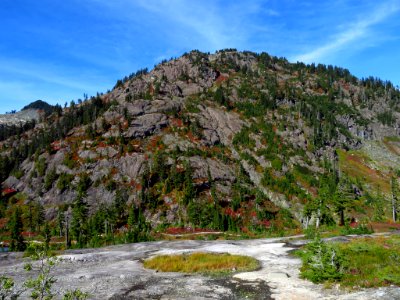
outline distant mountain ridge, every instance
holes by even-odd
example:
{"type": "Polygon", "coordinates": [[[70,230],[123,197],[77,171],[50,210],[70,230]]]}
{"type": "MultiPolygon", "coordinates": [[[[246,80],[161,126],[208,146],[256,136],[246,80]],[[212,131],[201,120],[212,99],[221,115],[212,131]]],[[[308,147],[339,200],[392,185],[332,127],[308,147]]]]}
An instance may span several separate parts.
{"type": "Polygon", "coordinates": [[[22,125],[28,122],[35,121],[35,122],[39,121],[41,117],[47,116],[55,111],[56,106],[53,106],[42,100],[37,100],[27,105],[20,110],[22,111],[12,111],[12,113],[0,114],[0,126],[17,126],[22,125]]]}
{"type": "Polygon", "coordinates": [[[46,114],[46,115],[51,113],[53,112],[55,107],[42,100],[37,100],[22,108],[22,112],[24,110],[32,109],[39,110],[43,110],[46,114]]]}
{"type": "Polygon", "coordinates": [[[18,112],[5,114],[0,114],[0,125],[4,126],[8,126],[24,124],[27,122],[32,121],[32,120],[39,121],[40,117],[40,112],[36,109],[28,108],[22,110],[18,112]]]}

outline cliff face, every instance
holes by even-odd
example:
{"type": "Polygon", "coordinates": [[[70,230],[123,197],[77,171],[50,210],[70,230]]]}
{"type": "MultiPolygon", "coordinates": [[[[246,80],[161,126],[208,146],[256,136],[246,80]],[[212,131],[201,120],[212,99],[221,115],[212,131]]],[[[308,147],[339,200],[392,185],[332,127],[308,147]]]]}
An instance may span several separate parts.
{"type": "Polygon", "coordinates": [[[336,211],[346,211],[346,215],[372,217],[368,199],[378,193],[390,194],[390,178],[400,167],[399,153],[400,92],[389,83],[372,78],[359,81],[346,70],[330,66],[295,64],[268,55],[224,50],[212,55],[194,51],[177,59],[161,63],[148,73],[143,71],[118,81],[113,90],[55,113],[34,128],[2,142],[2,185],[20,191],[20,205],[38,204],[43,207],[47,221],[55,220],[59,211],[67,211],[79,197],[86,204],[88,218],[93,218],[101,211],[112,212],[116,228],[128,223],[128,209],[138,208],[152,227],[163,226],[188,225],[226,230],[240,228],[294,227],[316,215],[322,194],[321,187],[326,186],[332,195],[323,203],[326,218],[337,220],[336,211]],[[330,197],[338,190],[350,195],[343,210],[330,197]],[[357,211],[356,206],[366,208],[363,212],[357,211]]]}

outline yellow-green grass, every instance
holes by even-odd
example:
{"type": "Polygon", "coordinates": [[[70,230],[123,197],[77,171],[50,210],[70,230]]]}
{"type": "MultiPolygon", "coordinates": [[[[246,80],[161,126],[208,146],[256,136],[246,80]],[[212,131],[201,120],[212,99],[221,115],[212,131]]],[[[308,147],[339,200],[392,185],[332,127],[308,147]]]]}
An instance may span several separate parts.
{"type": "Polygon", "coordinates": [[[374,287],[392,285],[396,285],[400,286],[400,235],[394,235],[390,237],[366,238],[356,239],[348,243],[340,244],[336,244],[346,261],[346,271],[341,281],[341,285],[350,288],[367,287],[374,287]]]}
{"type": "Polygon", "coordinates": [[[400,139],[397,137],[385,137],[383,140],[384,145],[386,146],[389,151],[396,155],[400,155],[400,139]]]}
{"type": "Polygon", "coordinates": [[[198,273],[214,275],[221,274],[227,274],[236,272],[249,271],[255,270],[259,268],[259,262],[255,259],[251,257],[239,255],[233,255],[225,253],[216,253],[197,252],[193,253],[188,253],[172,255],[162,255],[151,258],[144,261],[144,268],[154,269],[158,271],[167,272],[198,273]]]}
{"type": "Polygon", "coordinates": [[[383,193],[386,193],[390,191],[390,178],[381,172],[370,167],[368,163],[370,159],[362,153],[356,151],[352,151],[338,150],[340,167],[342,171],[352,178],[357,178],[363,182],[366,183],[375,189],[380,188],[383,193]]]}

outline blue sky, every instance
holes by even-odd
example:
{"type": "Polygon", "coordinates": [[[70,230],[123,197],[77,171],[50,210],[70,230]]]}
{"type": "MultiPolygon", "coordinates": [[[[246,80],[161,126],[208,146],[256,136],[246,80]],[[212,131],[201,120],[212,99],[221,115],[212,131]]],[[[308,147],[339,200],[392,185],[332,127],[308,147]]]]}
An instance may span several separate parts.
{"type": "Polygon", "coordinates": [[[212,52],[224,48],[234,48],[259,52],[265,51],[273,55],[286,57],[291,61],[313,62],[337,65],[347,68],[358,77],[376,76],[400,86],[400,0],[364,1],[350,1],[242,0],[238,1],[200,0],[84,0],[0,0],[0,113],[21,108],[34,100],[41,99],[53,104],[69,102],[73,99],[83,98],[84,93],[91,95],[111,89],[117,80],[143,67],[151,68],[163,59],[179,56],[193,49],[212,52]]]}

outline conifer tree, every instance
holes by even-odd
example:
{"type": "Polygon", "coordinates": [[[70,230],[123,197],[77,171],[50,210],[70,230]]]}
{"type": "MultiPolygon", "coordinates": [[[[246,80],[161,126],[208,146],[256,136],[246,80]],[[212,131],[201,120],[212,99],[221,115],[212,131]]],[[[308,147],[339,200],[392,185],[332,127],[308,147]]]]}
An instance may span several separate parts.
{"type": "Polygon", "coordinates": [[[35,231],[40,232],[41,230],[41,226],[43,225],[45,218],[44,214],[45,214],[44,208],[39,201],[36,201],[34,208],[33,215],[33,224],[35,228],[35,231]]]}
{"type": "Polygon", "coordinates": [[[189,162],[185,162],[185,166],[184,185],[184,190],[183,203],[186,205],[190,203],[193,199],[195,195],[195,190],[192,181],[192,170],[189,162]]]}
{"type": "Polygon", "coordinates": [[[22,237],[23,226],[21,210],[17,207],[14,211],[8,225],[11,232],[11,237],[10,250],[13,251],[24,251],[26,247],[23,236],[22,237]]]}
{"type": "Polygon", "coordinates": [[[50,245],[51,235],[50,226],[49,228],[49,223],[47,222],[45,222],[44,226],[43,233],[42,233],[45,240],[45,249],[48,250],[50,245]]]}
{"type": "Polygon", "coordinates": [[[393,222],[396,222],[397,220],[398,206],[398,184],[397,179],[393,176],[392,175],[391,182],[392,201],[392,218],[393,222]]]}
{"type": "Polygon", "coordinates": [[[383,221],[385,213],[384,204],[384,197],[381,191],[381,189],[379,185],[377,191],[374,201],[374,220],[377,221],[383,221]]]}
{"type": "Polygon", "coordinates": [[[332,201],[338,214],[339,214],[339,225],[342,226],[345,224],[345,213],[346,209],[350,208],[352,204],[352,200],[354,200],[354,196],[352,191],[351,188],[351,184],[348,180],[348,179],[342,176],[339,180],[334,193],[332,201]]]}
{"type": "Polygon", "coordinates": [[[86,243],[87,239],[87,223],[88,211],[87,206],[83,199],[82,195],[78,195],[73,204],[72,211],[71,232],[73,236],[77,241],[79,247],[83,247],[86,243]]]}

